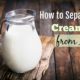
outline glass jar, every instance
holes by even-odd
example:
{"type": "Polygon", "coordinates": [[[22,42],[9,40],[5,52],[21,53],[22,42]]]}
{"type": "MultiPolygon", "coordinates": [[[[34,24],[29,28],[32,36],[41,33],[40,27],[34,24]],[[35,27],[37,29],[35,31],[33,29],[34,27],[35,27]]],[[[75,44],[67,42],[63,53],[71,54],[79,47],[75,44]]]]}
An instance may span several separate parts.
{"type": "Polygon", "coordinates": [[[1,37],[3,38],[2,43],[2,49],[3,53],[2,55],[5,62],[9,68],[18,73],[23,73],[27,71],[31,70],[35,68],[39,62],[40,58],[41,58],[42,48],[41,42],[35,27],[35,12],[34,10],[18,9],[16,10],[14,10],[7,13],[6,14],[5,16],[6,22],[5,21],[7,28],[6,26],[6,30],[3,36],[1,37]]]}

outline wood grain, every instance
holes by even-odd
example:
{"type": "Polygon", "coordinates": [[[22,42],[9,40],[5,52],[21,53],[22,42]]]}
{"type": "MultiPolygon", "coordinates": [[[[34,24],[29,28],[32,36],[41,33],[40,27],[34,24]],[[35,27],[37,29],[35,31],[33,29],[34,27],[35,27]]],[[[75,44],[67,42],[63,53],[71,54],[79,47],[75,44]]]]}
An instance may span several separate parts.
{"type": "MultiPolygon", "coordinates": [[[[40,33],[41,35],[52,36],[52,32],[51,27],[52,23],[52,19],[40,19],[40,33]]],[[[54,55],[53,53],[51,58],[50,62],[51,60],[50,65],[47,71],[45,76],[41,78],[43,79],[41,80],[55,80],[55,66],[54,55]]],[[[50,12],[48,13],[52,12],[52,7],[51,3],[52,5],[51,0],[39,0],[39,7],[40,7],[39,11],[50,12]]]]}
{"type": "MultiPolygon", "coordinates": [[[[80,47],[73,47],[75,48],[70,48],[70,50],[72,61],[73,68],[74,76],[74,80],[80,80],[80,47]]],[[[78,12],[76,13],[80,12],[80,1],[77,1],[73,0],[74,6],[74,7],[73,11],[78,12]]],[[[74,25],[80,25],[80,20],[78,19],[74,21],[72,21],[74,22],[70,24],[74,25]],[[77,23],[76,24],[76,22],[77,22],[77,23]]],[[[71,34],[80,34],[80,32],[74,32],[71,34]]]]}
{"type": "MultiPolygon", "coordinates": [[[[40,19],[40,34],[43,35],[51,36],[52,34],[51,26],[52,24],[52,20],[50,19],[40,19]]],[[[40,0],[40,11],[42,11],[50,13],[52,9],[51,6],[51,1],[49,0],[40,0]],[[45,4],[45,5],[44,6],[44,4],[45,4]]]]}
{"type": "MultiPolygon", "coordinates": [[[[37,76],[36,79],[40,79],[42,75],[41,74],[44,74],[45,73],[45,75],[42,77],[42,80],[80,80],[80,59],[79,58],[80,58],[80,48],[78,48],[76,47],[76,48],[66,48],[65,46],[64,48],[55,48],[54,52],[51,54],[50,55],[53,55],[51,56],[51,59],[50,56],[48,56],[48,52],[46,52],[47,54],[44,54],[42,58],[43,58],[43,60],[41,62],[42,64],[44,64],[43,60],[46,60],[45,63],[46,63],[45,65],[47,65],[47,63],[46,63],[47,60],[45,59],[50,58],[50,62],[48,61],[48,63],[49,65],[48,66],[45,66],[45,69],[44,68],[41,68],[39,69],[39,67],[36,68],[36,70],[24,74],[18,74],[11,71],[10,69],[8,69],[6,65],[4,65],[0,67],[0,73],[3,73],[3,74],[0,74],[0,78],[1,80],[28,80],[29,79],[35,78],[35,75],[37,76]],[[45,57],[45,55],[49,57],[44,58],[45,57]],[[38,69],[40,70],[40,73],[38,72],[38,69]],[[45,71],[47,69],[46,74],[45,71]],[[41,76],[38,78],[39,75],[41,76]],[[33,73],[31,74],[31,72],[33,73]],[[49,68],[48,67],[49,67],[49,68]],[[48,68],[48,69],[47,68],[48,68]],[[43,70],[44,70],[44,71],[43,70]],[[43,71],[43,72],[42,71],[43,71]],[[34,74],[34,75],[33,75],[34,74]],[[5,76],[5,77],[4,77],[5,76]]],[[[1,5],[1,6],[5,6],[3,10],[3,7],[0,7],[0,16],[2,15],[2,16],[4,16],[6,12],[10,11],[10,10],[12,10],[12,9],[21,9],[21,8],[26,8],[26,9],[34,9],[36,11],[37,15],[36,15],[36,27],[39,34],[41,34],[41,35],[49,35],[49,36],[52,36],[52,33],[53,33],[53,36],[54,34],[57,34],[51,31],[51,26],[53,23],[57,23],[61,25],[80,25],[80,20],[73,21],[73,20],[66,20],[66,19],[63,19],[63,20],[57,20],[57,19],[50,20],[48,19],[48,20],[42,20],[42,19],[41,20],[39,15],[40,15],[39,12],[40,10],[47,11],[47,12],[56,12],[56,11],[64,12],[68,10],[68,11],[71,11],[71,12],[80,12],[80,1],[77,0],[74,0],[73,4],[70,0],[67,1],[68,0],[62,1],[62,0],[57,1],[55,0],[54,2],[53,0],[6,0],[6,4],[5,5],[1,5]]],[[[41,39],[43,43],[43,47],[45,51],[47,51],[49,48],[45,48],[45,46],[51,47],[49,45],[47,45],[47,42],[49,42],[50,41],[51,42],[50,40],[50,37],[48,37],[48,39],[45,39],[45,36],[42,36],[41,39]],[[44,43],[44,42],[46,42],[44,43]]],[[[71,33],[64,33],[63,31],[62,33],[58,33],[58,34],[80,34],[80,32],[78,32],[76,33],[76,32],[74,33],[71,32],[71,33]]],[[[0,65],[2,64],[2,58],[0,58],[0,65]]],[[[41,65],[41,66],[44,66],[44,65],[41,65]]],[[[5,26],[5,25],[4,25],[5,26]]],[[[49,60],[49,59],[48,59],[49,60]]],[[[39,66],[39,65],[38,65],[39,66]]]]}
{"type": "MultiPolygon", "coordinates": [[[[56,47],[54,53],[55,51],[54,57],[55,55],[55,61],[56,75],[56,79],[59,80],[72,80],[73,78],[72,68],[70,56],[69,52],[69,48],[67,47],[63,47],[59,48],[61,47],[56,47]]],[[[65,13],[65,11],[70,10],[71,6],[70,8],[70,3],[66,3],[65,1],[60,3],[56,2],[56,4],[55,5],[57,10],[55,10],[61,12],[65,13]]],[[[68,25],[69,24],[68,20],[63,19],[59,19],[57,22],[58,24],[63,25],[68,25]]],[[[60,34],[69,34],[65,32],[60,32],[62,33],[57,33],[60,34]]]]}
{"type": "MultiPolygon", "coordinates": [[[[3,11],[5,6],[3,5],[6,3],[2,3],[4,4],[0,5],[0,25],[2,20],[3,11]]],[[[0,65],[2,65],[2,60],[3,60],[1,56],[1,54],[0,55],[0,65]]],[[[1,34],[0,36],[0,51],[1,49],[1,34]]],[[[1,25],[0,26],[1,28],[1,25]]],[[[1,50],[0,52],[1,53],[1,50]]]]}

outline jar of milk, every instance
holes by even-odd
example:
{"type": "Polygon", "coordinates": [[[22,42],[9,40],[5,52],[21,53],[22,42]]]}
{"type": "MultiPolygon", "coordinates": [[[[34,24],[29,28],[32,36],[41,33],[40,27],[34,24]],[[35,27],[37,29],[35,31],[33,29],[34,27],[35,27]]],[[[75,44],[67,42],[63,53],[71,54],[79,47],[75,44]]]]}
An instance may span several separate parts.
{"type": "Polygon", "coordinates": [[[23,73],[27,71],[31,70],[35,68],[39,62],[40,58],[41,58],[42,48],[41,42],[35,27],[35,12],[34,10],[18,9],[16,10],[11,11],[7,13],[6,13],[5,17],[6,21],[5,24],[6,22],[6,30],[3,36],[2,37],[3,41],[2,39],[2,49],[3,53],[2,55],[5,62],[9,68],[18,73],[23,73]]]}

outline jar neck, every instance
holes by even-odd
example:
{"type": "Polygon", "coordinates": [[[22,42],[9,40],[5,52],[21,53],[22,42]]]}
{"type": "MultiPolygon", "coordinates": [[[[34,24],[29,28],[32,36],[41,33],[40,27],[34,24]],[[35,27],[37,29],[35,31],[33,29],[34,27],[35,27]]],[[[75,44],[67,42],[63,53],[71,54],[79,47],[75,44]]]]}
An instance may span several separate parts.
{"type": "Polygon", "coordinates": [[[34,21],[30,21],[26,23],[16,23],[12,22],[8,21],[10,22],[6,21],[6,26],[8,27],[7,32],[10,26],[11,27],[31,27],[33,31],[35,28],[36,30],[35,23],[34,21]]]}

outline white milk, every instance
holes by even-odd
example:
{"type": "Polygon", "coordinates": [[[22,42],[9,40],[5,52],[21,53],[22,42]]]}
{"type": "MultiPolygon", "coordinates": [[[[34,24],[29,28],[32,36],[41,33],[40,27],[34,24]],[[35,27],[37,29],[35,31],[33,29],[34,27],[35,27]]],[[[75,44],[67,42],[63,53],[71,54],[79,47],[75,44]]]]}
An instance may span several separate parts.
{"type": "MultiPolygon", "coordinates": [[[[10,24],[9,30],[5,32],[4,37],[3,35],[3,40],[2,44],[3,48],[3,57],[6,63],[9,67],[10,68],[14,71],[18,72],[16,73],[21,73],[34,69],[37,65],[41,57],[42,49],[42,47],[40,39],[37,33],[36,29],[32,29],[32,25],[31,27],[32,24],[28,23],[30,24],[22,25],[10,24]]],[[[16,20],[17,19],[13,20],[16,21],[16,20]]],[[[35,25],[34,26],[35,28],[35,25]]]]}

